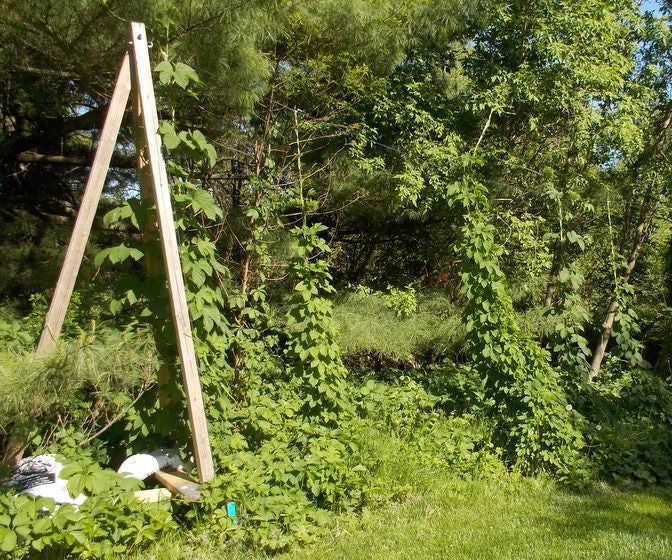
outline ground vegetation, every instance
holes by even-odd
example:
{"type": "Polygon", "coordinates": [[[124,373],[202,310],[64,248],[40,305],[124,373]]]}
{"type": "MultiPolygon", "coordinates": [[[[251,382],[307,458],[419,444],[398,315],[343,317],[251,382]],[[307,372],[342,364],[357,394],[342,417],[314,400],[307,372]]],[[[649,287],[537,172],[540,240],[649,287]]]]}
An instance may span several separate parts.
{"type": "Polygon", "coordinates": [[[491,481],[502,478],[537,487],[540,500],[557,491],[556,510],[591,499],[561,492],[603,485],[662,485],[672,479],[672,248],[669,143],[672,115],[669,8],[664,1],[655,9],[630,0],[521,1],[455,0],[359,1],[75,1],[0,2],[0,178],[3,266],[0,288],[0,444],[5,470],[21,454],[58,453],[68,465],[71,489],[92,496],[81,511],[0,495],[0,549],[15,557],[113,557],[125,547],[145,547],[179,528],[198,542],[277,553],[315,542],[347,519],[367,520],[368,512],[407,502],[440,478],[458,495],[477,486],[506,495],[517,491],[491,481]],[[145,508],[128,499],[133,488],[111,472],[128,454],[168,446],[189,457],[189,430],[152,206],[138,187],[131,114],[124,121],[97,220],[59,346],[48,356],[34,352],[132,19],[145,22],[151,39],[159,115],[193,332],[217,475],[203,489],[202,501],[145,508]],[[226,503],[236,502],[239,516],[232,518],[226,503]]]}

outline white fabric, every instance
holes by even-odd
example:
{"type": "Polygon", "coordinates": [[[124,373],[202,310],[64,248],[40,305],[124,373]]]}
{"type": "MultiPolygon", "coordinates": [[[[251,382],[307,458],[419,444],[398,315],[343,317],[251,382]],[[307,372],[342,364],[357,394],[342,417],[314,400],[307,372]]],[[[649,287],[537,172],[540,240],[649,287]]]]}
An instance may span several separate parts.
{"type": "Polygon", "coordinates": [[[171,449],[165,450],[161,448],[146,454],[135,454],[126,459],[118,469],[119,473],[124,474],[128,477],[133,477],[142,480],[146,479],[154,473],[167,467],[175,469],[183,467],[182,461],[176,451],[171,449]]]}
{"type": "Polygon", "coordinates": [[[21,486],[22,482],[32,476],[37,475],[54,475],[54,481],[35,485],[19,491],[23,494],[28,494],[37,497],[53,498],[57,504],[71,504],[77,506],[82,504],[86,499],[85,495],[81,494],[73,498],[70,494],[67,488],[67,480],[60,478],[59,475],[64,466],[51,455],[37,455],[39,456],[30,457],[23,459],[15,468],[12,472],[12,477],[7,485],[21,486]]]}
{"type": "MultiPolygon", "coordinates": [[[[2,486],[15,487],[23,494],[28,494],[36,497],[53,498],[57,504],[71,504],[77,506],[81,505],[87,498],[83,493],[73,499],[67,488],[67,480],[60,478],[59,474],[64,465],[57,461],[53,455],[39,455],[23,459],[15,468],[9,480],[2,483],[2,486]],[[53,481],[47,480],[52,477],[53,481]]],[[[157,471],[166,468],[179,469],[183,468],[183,463],[175,450],[169,449],[158,449],[149,453],[135,454],[126,459],[117,471],[127,477],[132,477],[143,480],[150,476],[157,471]]]]}

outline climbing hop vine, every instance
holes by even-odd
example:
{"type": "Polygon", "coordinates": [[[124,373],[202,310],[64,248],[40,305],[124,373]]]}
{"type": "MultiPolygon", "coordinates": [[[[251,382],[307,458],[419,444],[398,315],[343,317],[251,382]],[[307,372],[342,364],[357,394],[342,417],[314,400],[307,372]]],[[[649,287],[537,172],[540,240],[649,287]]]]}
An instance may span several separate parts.
{"type": "Polygon", "coordinates": [[[461,290],[467,301],[464,318],[466,323],[469,349],[488,394],[494,404],[497,421],[494,438],[510,464],[524,473],[552,472],[564,478],[574,478],[581,473],[581,461],[579,452],[583,445],[582,437],[577,425],[579,418],[567,401],[559,382],[558,373],[551,367],[548,353],[520,331],[505,277],[498,261],[502,251],[494,240],[494,228],[488,219],[489,202],[486,188],[466,173],[463,178],[450,184],[446,190],[446,198],[449,205],[461,207],[464,218],[458,229],[459,241],[455,251],[464,259],[460,270],[461,290]]]}
{"type": "Polygon", "coordinates": [[[290,299],[287,320],[289,339],[286,354],[292,361],[295,376],[302,381],[305,387],[305,412],[319,416],[329,424],[336,424],[340,416],[349,409],[345,380],[347,372],[341,360],[341,354],[336,338],[331,303],[325,296],[334,291],[326,261],[318,256],[329,252],[329,247],[319,234],[327,228],[323,224],[297,226],[291,232],[296,240],[296,253],[290,262],[289,273],[299,280],[290,299]]]}

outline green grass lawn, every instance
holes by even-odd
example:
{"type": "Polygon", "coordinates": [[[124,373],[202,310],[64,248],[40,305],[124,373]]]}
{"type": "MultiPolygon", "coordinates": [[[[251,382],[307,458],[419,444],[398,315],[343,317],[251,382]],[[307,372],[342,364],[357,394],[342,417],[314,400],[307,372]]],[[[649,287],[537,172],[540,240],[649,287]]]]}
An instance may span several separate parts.
{"type": "MultiPolygon", "coordinates": [[[[507,478],[499,481],[461,481],[437,480],[431,489],[414,495],[401,502],[377,511],[365,511],[356,518],[345,518],[334,529],[332,535],[312,548],[276,556],[277,560],[298,559],[404,559],[535,560],[539,559],[672,560],[672,488],[617,490],[606,486],[587,491],[575,492],[560,488],[549,481],[507,478]]],[[[268,557],[258,552],[246,551],[232,547],[216,547],[204,542],[176,539],[165,540],[150,552],[137,557],[161,560],[259,559],[268,557]]]]}
{"type": "Polygon", "coordinates": [[[518,484],[487,485],[479,484],[449,485],[387,510],[384,515],[367,516],[361,529],[344,538],[334,540],[309,553],[293,556],[297,558],[327,558],[502,559],[535,559],[600,558],[609,559],[672,559],[672,495],[665,494],[596,492],[581,495],[558,491],[548,484],[525,482],[518,484]]]}

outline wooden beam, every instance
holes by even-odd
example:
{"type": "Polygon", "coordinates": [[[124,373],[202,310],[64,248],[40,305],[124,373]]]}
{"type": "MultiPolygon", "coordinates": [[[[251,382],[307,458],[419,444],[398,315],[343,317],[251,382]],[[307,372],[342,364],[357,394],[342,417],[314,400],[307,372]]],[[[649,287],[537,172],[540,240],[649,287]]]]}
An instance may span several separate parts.
{"type": "MultiPolygon", "coordinates": [[[[165,267],[160,249],[160,236],[157,220],[153,178],[147,143],[147,136],[143,127],[144,117],[139,88],[134,83],[132,88],[133,132],[135,146],[136,164],[142,204],[147,213],[147,217],[142,227],[142,232],[145,248],[156,247],[156,250],[146,250],[144,257],[144,268],[149,280],[157,285],[162,285],[166,281],[165,267]]],[[[160,363],[157,373],[159,406],[163,408],[170,405],[172,389],[171,384],[175,384],[175,377],[172,366],[172,352],[167,351],[169,344],[164,333],[170,332],[166,325],[153,322],[152,327],[156,342],[156,348],[160,358],[160,363]]],[[[131,77],[133,82],[138,81],[134,71],[131,77]]],[[[168,321],[173,321],[169,316],[168,321]]]]}
{"type": "Polygon", "coordinates": [[[144,503],[155,503],[166,500],[171,498],[172,494],[167,488],[154,488],[152,489],[140,490],[134,492],[134,498],[138,501],[144,503]]]}
{"type": "Polygon", "coordinates": [[[43,353],[53,348],[60,334],[67,309],[81,264],[86,246],[117,140],[131,88],[129,58],[128,53],[123,59],[96,151],[70,242],[64,260],[38,345],[37,352],[43,353]]]}
{"type": "Polygon", "coordinates": [[[186,499],[190,501],[197,501],[200,497],[200,490],[198,485],[194,482],[171,473],[158,470],[152,475],[173,494],[177,494],[181,495],[186,499]]]}
{"type": "Polygon", "coordinates": [[[191,427],[194,452],[200,480],[207,481],[214,478],[214,470],[193,341],[180,260],[167,175],[165,164],[161,151],[161,140],[157,130],[159,125],[145,27],[143,23],[131,22],[129,36],[133,83],[140,107],[141,123],[136,123],[144,129],[148,157],[157,213],[157,218],[174,323],[191,427]]]}

